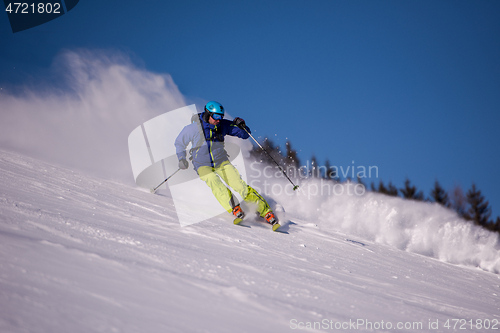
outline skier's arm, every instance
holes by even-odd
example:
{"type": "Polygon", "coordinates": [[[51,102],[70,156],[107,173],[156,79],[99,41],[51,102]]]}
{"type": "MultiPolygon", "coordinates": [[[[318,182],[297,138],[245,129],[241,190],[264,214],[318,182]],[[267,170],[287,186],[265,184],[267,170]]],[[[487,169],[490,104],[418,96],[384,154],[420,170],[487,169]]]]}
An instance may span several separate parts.
{"type": "Polygon", "coordinates": [[[230,122],[229,126],[228,135],[240,137],[240,138],[245,139],[249,138],[249,133],[251,133],[251,131],[249,127],[245,124],[244,120],[238,117],[234,121],[230,122]]]}
{"type": "Polygon", "coordinates": [[[189,129],[190,125],[183,128],[183,129],[179,134],[176,139],[174,144],[176,148],[176,152],[178,159],[179,160],[186,159],[186,149],[192,139],[191,131],[189,129]]]}

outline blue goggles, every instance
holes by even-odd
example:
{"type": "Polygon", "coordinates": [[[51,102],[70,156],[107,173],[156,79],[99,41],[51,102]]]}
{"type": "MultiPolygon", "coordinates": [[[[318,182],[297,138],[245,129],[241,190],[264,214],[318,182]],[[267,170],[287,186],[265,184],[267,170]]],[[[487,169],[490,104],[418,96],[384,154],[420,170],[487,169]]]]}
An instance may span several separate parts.
{"type": "Polygon", "coordinates": [[[211,113],[211,117],[215,120],[222,120],[224,116],[224,115],[216,113],[211,113]]]}

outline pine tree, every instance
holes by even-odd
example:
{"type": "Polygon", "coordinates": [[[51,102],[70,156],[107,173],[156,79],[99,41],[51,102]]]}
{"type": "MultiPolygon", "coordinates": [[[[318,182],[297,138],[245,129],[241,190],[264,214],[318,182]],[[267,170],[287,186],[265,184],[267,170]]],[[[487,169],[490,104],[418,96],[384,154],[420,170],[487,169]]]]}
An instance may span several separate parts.
{"type": "Polygon", "coordinates": [[[436,179],[433,190],[431,192],[431,196],[434,201],[435,202],[446,207],[450,207],[450,203],[449,200],[448,195],[445,190],[441,187],[438,181],[436,179]]]}
{"type": "Polygon", "coordinates": [[[283,157],[280,153],[279,146],[275,146],[271,140],[266,137],[261,144],[264,149],[263,151],[260,147],[255,146],[250,153],[256,160],[269,165],[274,165],[273,160],[268,156],[270,155],[279,163],[283,163],[283,157]]]}
{"type": "Polygon", "coordinates": [[[494,224],[493,231],[500,233],[500,218],[498,215],[494,224]]]}
{"type": "Polygon", "coordinates": [[[320,176],[320,169],[319,169],[316,157],[313,155],[311,159],[311,170],[309,170],[310,174],[311,177],[315,178],[319,178],[320,176]]]}
{"type": "Polygon", "coordinates": [[[413,200],[422,201],[424,198],[423,194],[421,191],[417,191],[415,186],[410,186],[410,180],[407,178],[405,182],[405,187],[401,189],[400,190],[404,198],[413,200]]]}
{"type": "Polygon", "coordinates": [[[387,194],[391,196],[398,196],[398,189],[391,183],[393,182],[389,182],[387,189],[387,194]]]}
{"type": "Polygon", "coordinates": [[[462,186],[456,185],[450,194],[450,207],[454,209],[461,217],[465,219],[470,220],[470,218],[467,213],[467,200],[461,187],[462,186]]]}
{"type": "Polygon", "coordinates": [[[328,180],[334,180],[336,177],[337,176],[335,170],[331,165],[329,160],[327,159],[325,163],[325,173],[324,178],[328,180]]]}
{"type": "Polygon", "coordinates": [[[362,179],[358,174],[357,179],[358,184],[362,185],[364,189],[366,189],[366,185],[362,180],[362,179]]]}
{"type": "Polygon", "coordinates": [[[292,149],[290,140],[289,142],[288,140],[286,143],[286,156],[285,161],[286,165],[293,167],[297,170],[300,166],[300,161],[295,150],[292,149]]]}
{"type": "Polygon", "coordinates": [[[388,190],[385,186],[382,180],[380,180],[379,183],[378,190],[376,190],[380,193],[384,194],[388,194],[388,190]]]}
{"type": "Polygon", "coordinates": [[[468,211],[468,215],[474,222],[476,224],[486,227],[488,226],[489,219],[491,215],[491,209],[489,206],[489,202],[485,200],[484,196],[482,195],[480,190],[477,189],[475,184],[473,182],[471,189],[467,193],[467,202],[469,203],[470,207],[468,211]]]}
{"type": "MultiPolygon", "coordinates": [[[[382,180],[380,180],[379,183],[378,189],[374,187],[373,181],[371,185],[371,190],[374,191],[391,196],[397,196],[398,194],[398,190],[390,181],[386,188],[382,180]]],[[[358,177],[358,181],[359,183],[359,179],[358,177]]]]}

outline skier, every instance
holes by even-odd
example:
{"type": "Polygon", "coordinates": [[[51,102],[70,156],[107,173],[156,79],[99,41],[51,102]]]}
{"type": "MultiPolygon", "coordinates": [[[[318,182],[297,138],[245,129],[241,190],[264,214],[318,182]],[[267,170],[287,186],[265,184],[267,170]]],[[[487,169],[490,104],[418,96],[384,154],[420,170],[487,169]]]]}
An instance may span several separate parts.
{"type": "Polygon", "coordinates": [[[276,230],[280,226],[277,219],[266,200],[254,189],[245,183],[238,171],[230,162],[224,146],[224,135],[230,135],[245,139],[249,138],[250,129],[246,125],[244,120],[238,117],[231,121],[224,118],[224,108],[219,102],[211,101],[205,105],[204,112],[193,116],[192,123],[184,127],[175,141],[176,153],[179,160],[179,169],[185,170],[189,167],[186,150],[187,146],[192,142],[192,147],[189,158],[200,178],[209,186],[217,200],[227,211],[235,216],[234,224],[239,224],[245,215],[239,204],[235,199],[230,189],[223,183],[221,179],[240,195],[245,201],[256,204],[258,213],[276,230]]]}

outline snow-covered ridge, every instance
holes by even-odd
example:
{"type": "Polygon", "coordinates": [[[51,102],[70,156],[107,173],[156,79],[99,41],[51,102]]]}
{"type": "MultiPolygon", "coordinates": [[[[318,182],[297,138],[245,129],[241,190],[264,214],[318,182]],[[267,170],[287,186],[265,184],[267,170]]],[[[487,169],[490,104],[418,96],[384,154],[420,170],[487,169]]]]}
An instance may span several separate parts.
{"type": "MultiPolygon", "coordinates": [[[[273,233],[266,225],[249,221],[250,228],[233,226],[229,217],[221,216],[187,227],[179,227],[171,199],[167,196],[151,194],[133,187],[93,177],[16,154],[0,151],[0,316],[0,332],[282,332],[316,326],[318,332],[355,322],[357,331],[405,331],[401,327],[413,327],[408,331],[429,331],[430,324],[438,323],[437,333],[449,331],[444,325],[454,319],[488,322],[500,328],[500,276],[483,270],[497,270],[497,262],[489,258],[499,246],[487,236],[465,228],[440,208],[426,204],[417,204],[370,194],[359,198],[336,196],[302,200],[297,196],[283,201],[289,221],[283,228],[290,234],[273,233]],[[416,253],[424,254],[453,262],[448,256],[459,251],[461,243],[474,252],[468,258],[457,256],[457,263],[468,266],[451,265],[416,253]],[[451,241],[440,247],[428,229],[451,241]]],[[[468,331],[482,331],[475,326],[468,331]]]]}

